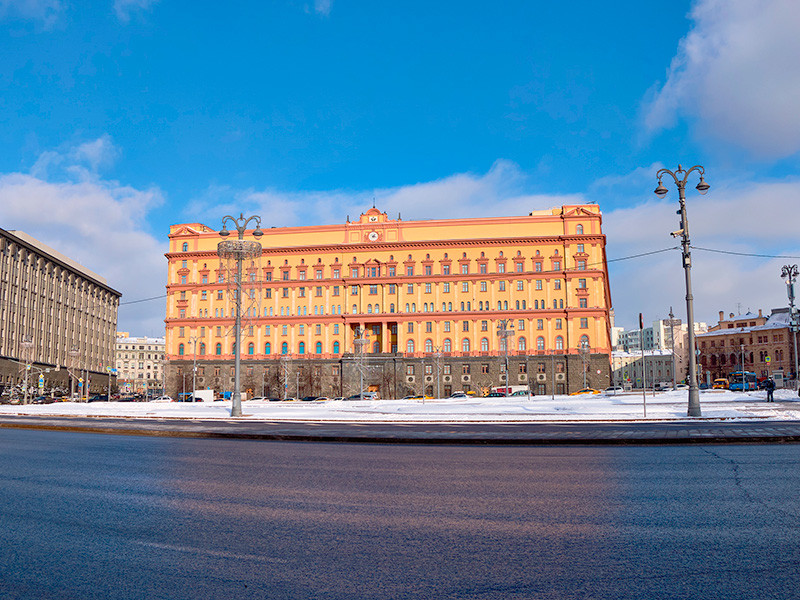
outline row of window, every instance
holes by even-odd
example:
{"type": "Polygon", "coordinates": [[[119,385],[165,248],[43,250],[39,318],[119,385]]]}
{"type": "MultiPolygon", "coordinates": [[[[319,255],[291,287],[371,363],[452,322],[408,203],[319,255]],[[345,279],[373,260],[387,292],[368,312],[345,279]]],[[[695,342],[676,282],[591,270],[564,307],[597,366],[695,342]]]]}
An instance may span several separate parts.
{"type": "MultiPolygon", "coordinates": [[[[444,338],[441,352],[449,353],[453,351],[453,341],[449,338],[444,338]]],[[[437,349],[431,339],[425,339],[423,352],[432,353],[437,349]]],[[[527,342],[525,337],[518,337],[517,342],[517,351],[527,351],[527,342]]],[[[480,343],[480,352],[490,352],[490,343],[488,338],[481,338],[480,343]]],[[[471,341],[464,337],[461,341],[461,352],[471,352],[471,341]]],[[[542,351],[546,349],[546,343],[544,337],[539,336],[536,340],[536,351],[542,351]]],[[[554,350],[564,350],[564,338],[556,335],[554,350]]],[[[406,340],[406,353],[412,353],[417,352],[414,340],[406,340]]],[[[307,350],[306,342],[300,341],[297,348],[297,354],[304,355],[307,350]]],[[[214,347],[214,355],[223,355],[223,343],[216,343],[214,347]]],[[[589,336],[582,335],[579,342],[580,347],[589,347],[589,336]]],[[[281,342],[280,353],[284,355],[289,353],[289,342],[281,342]]],[[[246,355],[255,355],[255,344],[251,342],[247,344],[246,355]]],[[[332,354],[340,354],[341,348],[339,341],[334,341],[332,347],[332,354]]],[[[323,354],[323,343],[319,340],[314,347],[315,354],[323,354]]],[[[266,342],[264,348],[264,355],[272,354],[272,342],[266,342]]],[[[178,347],[178,356],[185,356],[186,347],[182,342],[178,347]]],[[[206,355],[206,343],[199,343],[199,355],[206,355]]],[[[380,342],[373,342],[372,351],[376,353],[380,352],[380,342]]],[[[505,352],[506,346],[506,339],[501,339],[500,350],[505,352]]],[[[392,352],[397,352],[397,346],[392,344],[392,352]]],[[[231,352],[235,353],[235,345],[231,352]]]]}

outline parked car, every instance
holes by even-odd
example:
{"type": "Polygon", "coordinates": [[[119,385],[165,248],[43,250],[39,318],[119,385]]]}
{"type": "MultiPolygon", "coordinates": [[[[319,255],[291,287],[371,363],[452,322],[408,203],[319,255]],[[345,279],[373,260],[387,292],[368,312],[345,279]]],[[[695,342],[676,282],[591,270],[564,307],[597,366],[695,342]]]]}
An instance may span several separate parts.
{"type": "Polygon", "coordinates": [[[531,395],[530,391],[521,390],[517,391],[516,391],[509,395],[512,397],[517,397],[524,396],[526,397],[531,395]]]}
{"type": "Polygon", "coordinates": [[[610,386],[604,390],[604,394],[615,394],[620,393],[624,391],[624,388],[621,386],[610,386]]]}
{"type": "Polygon", "coordinates": [[[260,396],[256,397],[254,397],[249,400],[251,401],[266,401],[270,400],[266,397],[260,396]]]}
{"type": "Polygon", "coordinates": [[[571,396],[587,394],[598,394],[602,393],[598,390],[593,388],[584,388],[574,392],[570,393],[569,395],[571,396]]]}
{"type": "Polygon", "coordinates": [[[315,401],[317,397],[315,396],[307,396],[301,398],[301,401],[306,402],[310,402],[315,401]]]}
{"type": "Polygon", "coordinates": [[[689,389],[689,386],[686,384],[677,384],[676,386],[676,390],[684,390],[689,389]]]}
{"type": "Polygon", "coordinates": [[[450,395],[450,398],[468,398],[469,396],[464,392],[458,391],[460,392],[455,392],[450,395]]]}
{"type": "Polygon", "coordinates": [[[505,397],[505,394],[498,392],[491,392],[485,395],[487,396],[484,397],[505,397]]]}
{"type": "Polygon", "coordinates": [[[107,401],[107,396],[105,395],[95,394],[91,396],[90,396],[87,401],[90,402],[107,401]]]}
{"type": "Polygon", "coordinates": [[[331,399],[328,397],[321,396],[323,397],[317,397],[315,400],[315,401],[320,402],[328,401],[331,399]]]}
{"type": "Polygon", "coordinates": [[[166,395],[163,395],[158,397],[154,398],[153,402],[172,402],[173,400],[170,396],[166,395]]]}
{"type": "Polygon", "coordinates": [[[336,397],[332,399],[335,401],[343,401],[346,399],[343,397],[336,397]]]}
{"type": "Polygon", "coordinates": [[[345,399],[348,400],[359,400],[363,398],[365,400],[378,400],[378,392],[364,392],[361,394],[355,394],[350,396],[345,399]]]}

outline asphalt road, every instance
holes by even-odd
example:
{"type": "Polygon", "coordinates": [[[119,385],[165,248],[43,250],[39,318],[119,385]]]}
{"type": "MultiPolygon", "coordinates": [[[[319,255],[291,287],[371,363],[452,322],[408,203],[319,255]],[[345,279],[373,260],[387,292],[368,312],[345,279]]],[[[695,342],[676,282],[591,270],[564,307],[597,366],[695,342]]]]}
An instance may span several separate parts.
{"type": "Polygon", "coordinates": [[[510,447],[331,444],[125,436],[0,429],[0,597],[7,599],[257,598],[284,599],[582,598],[783,599],[798,596],[797,571],[800,554],[800,445],[510,447]]]}

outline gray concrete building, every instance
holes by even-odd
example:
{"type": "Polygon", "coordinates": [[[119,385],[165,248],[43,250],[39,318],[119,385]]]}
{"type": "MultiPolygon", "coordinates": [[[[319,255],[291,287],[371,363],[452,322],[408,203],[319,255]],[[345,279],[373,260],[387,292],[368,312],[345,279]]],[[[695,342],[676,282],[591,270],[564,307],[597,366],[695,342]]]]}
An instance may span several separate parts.
{"type": "Polygon", "coordinates": [[[90,392],[104,391],[108,384],[109,368],[113,367],[119,301],[121,293],[110,287],[104,278],[21,231],[0,230],[0,385],[4,394],[19,393],[19,388],[25,380],[26,364],[30,365],[28,378],[36,388],[41,374],[45,392],[53,389],[68,390],[71,383],[88,380],[90,392]]]}

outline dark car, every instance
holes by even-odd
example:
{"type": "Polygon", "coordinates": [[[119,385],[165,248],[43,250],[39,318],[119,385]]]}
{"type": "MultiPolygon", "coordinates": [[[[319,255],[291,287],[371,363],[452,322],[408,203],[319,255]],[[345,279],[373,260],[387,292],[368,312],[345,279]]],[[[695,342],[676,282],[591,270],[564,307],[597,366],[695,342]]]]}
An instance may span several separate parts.
{"type": "Polygon", "coordinates": [[[107,397],[106,395],[94,394],[88,398],[88,402],[90,402],[107,401],[107,397]]]}
{"type": "Polygon", "coordinates": [[[301,401],[306,402],[312,402],[316,400],[317,396],[307,396],[301,398],[301,401]]]}

